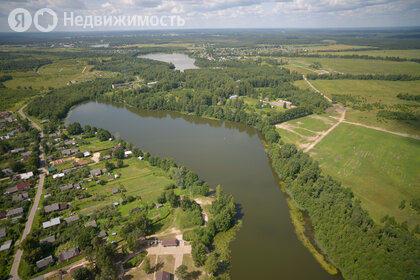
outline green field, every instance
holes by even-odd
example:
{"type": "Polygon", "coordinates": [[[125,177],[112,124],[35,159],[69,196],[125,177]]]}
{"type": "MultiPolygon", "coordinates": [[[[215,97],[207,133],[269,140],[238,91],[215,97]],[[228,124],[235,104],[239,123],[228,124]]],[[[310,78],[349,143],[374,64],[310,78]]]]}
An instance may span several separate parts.
{"type": "Polygon", "coordinates": [[[321,52],[318,54],[323,55],[329,54],[334,55],[365,55],[377,57],[397,57],[410,59],[415,58],[420,58],[420,50],[416,49],[412,50],[366,50],[354,51],[332,52],[321,52]]]}
{"type": "Polygon", "coordinates": [[[118,144],[114,141],[101,141],[97,138],[95,137],[91,137],[93,138],[87,138],[83,140],[89,143],[88,144],[84,144],[79,146],[79,150],[82,151],[87,151],[92,152],[100,150],[108,149],[113,147],[118,144]]]}
{"type": "Polygon", "coordinates": [[[420,216],[408,206],[402,211],[398,207],[402,200],[410,201],[415,197],[420,196],[420,141],[374,130],[347,124],[341,124],[324,138],[310,153],[319,161],[324,172],[341,181],[343,185],[352,189],[356,196],[362,201],[362,205],[370,214],[374,220],[378,221],[386,215],[394,216],[399,222],[407,221],[410,226],[420,223],[420,216]]]}
{"type": "Polygon", "coordinates": [[[321,69],[332,73],[336,72],[348,74],[399,74],[420,75],[420,64],[413,62],[399,62],[379,60],[357,59],[324,58],[298,57],[285,57],[281,59],[288,61],[290,65],[305,67],[306,71],[310,70],[309,65],[317,61],[323,65],[321,69]]]}
{"type": "Polygon", "coordinates": [[[80,59],[70,59],[66,60],[57,60],[50,64],[42,66],[37,72],[33,71],[12,72],[8,74],[13,75],[13,79],[4,83],[6,87],[12,88],[23,87],[31,87],[35,89],[52,87],[56,88],[66,86],[68,82],[75,80],[81,82],[91,80],[101,76],[100,75],[108,77],[113,75],[110,73],[95,71],[88,71],[93,67],[86,64],[86,60],[80,59]]]}
{"type": "MultiPolygon", "coordinates": [[[[369,103],[379,102],[385,105],[402,104],[413,104],[413,102],[402,100],[396,97],[398,93],[403,93],[418,94],[420,91],[420,81],[390,81],[368,80],[311,80],[310,82],[319,90],[326,95],[331,98],[332,94],[349,94],[355,96],[361,96],[367,99],[368,104],[369,103]]],[[[298,81],[302,83],[303,81],[298,81]]]]}
{"type": "MultiPolygon", "coordinates": [[[[402,100],[395,97],[399,93],[419,94],[420,90],[420,81],[388,81],[366,80],[314,80],[310,82],[319,90],[327,96],[331,97],[334,94],[346,94],[358,97],[366,98],[366,103],[373,103],[378,102],[384,105],[394,105],[398,104],[417,105],[416,102],[402,100]]],[[[377,109],[360,111],[349,107],[346,114],[346,121],[362,123],[367,125],[380,127],[391,131],[395,131],[415,135],[419,135],[419,125],[418,121],[402,121],[377,119],[376,115],[378,110],[377,109]]],[[[299,86],[308,87],[302,80],[294,84],[299,86]]]]}
{"type": "MultiPolygon", "coordinates": [[[[120,189],[122,185],[126,191],[123,195],[128,196],[141,196],[142,200],[155,200],[157,196],[161,193],[164,187],[174,182],[167,178],[161,169],[150,166],[149,162],[142,161],[136,158],[124,159],[125,167],[115,170],[114,173],[120,175],[120,178],[111,181],[104,185],[99,184],[88,188],[88,192],[93,196],[89,198],[74,202],[73,205],[81,209],[82,213],[87,213],[93,210],[116,202],[120,202],[121,194],[112,194],[111,191],[114,188],[120,189]],[[101,197],[103,195],[100,201],[94,200],[97,196],[101,197]]],[[[103,175],[101,179],[112,179],[112,176],[103,175]]],[[[100,163],[97,165],[91,167],[93,168],[103,168],[100,163]]]]}

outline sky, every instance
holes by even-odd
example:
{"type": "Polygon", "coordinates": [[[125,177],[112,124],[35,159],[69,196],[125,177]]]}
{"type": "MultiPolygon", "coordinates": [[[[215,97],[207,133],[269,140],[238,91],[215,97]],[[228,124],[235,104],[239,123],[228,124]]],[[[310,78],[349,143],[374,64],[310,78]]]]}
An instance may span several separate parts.
{"type": "MultiPolygon", "coordinates": [[[[58,22],[54,31],[84,31],[123,30],[166,29],[174,28],[178,29],[205,28],[334,28],[373,27],[420,26],[420,0],[257,0],[182,0],[178,1],[166,0],[13,0],[0,0],[0,32],[13,32],[8,23],[9,13],[16,8],[24,8],[33,16],[38,9],[45,8],[50,8],[57,14],[58,22]],[[153,16],[159,20],[158,24],[153,25],[145,23],[128,26],[115,19],[123,17],[129,18],[134,16],[142,17],[144,20],[153,16]],[[112,16],[113,26],[98,24],[92,27],[89,20],[89,16],[96,17],[112,16]],[[86,26],[77,25],[69,20],[71,11],[74,17],[81,16],[86,26]],[[64,12],[67,12],[67,25],[64,26],[64,12]],[[173,17],[173,26],[170,25],[170,17],[173,17]],[[177,22],[174,17],[182,18],[177,22]]],[[[48,17],[40,17],[39,23],[52,21],[48,17]]],[[[28,31],[36,31],[33,23],[28,31]]]]}

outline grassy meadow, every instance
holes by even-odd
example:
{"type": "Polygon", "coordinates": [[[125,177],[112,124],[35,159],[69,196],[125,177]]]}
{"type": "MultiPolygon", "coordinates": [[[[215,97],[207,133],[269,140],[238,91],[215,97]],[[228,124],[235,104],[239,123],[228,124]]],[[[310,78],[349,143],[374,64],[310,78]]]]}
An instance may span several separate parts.
{"type": "MultiPolygon", "coordinates": [[[[73,205],[81,209],[81,213],[89,213],[95,209],[100,208],[106,205],[110,205],[115,202],[120,202],[120,200],[122,193],[112,194],[111,192],[113,188],[121,189],[122,187],[126,190],[123,194],[126,196],[141,196],[143,200],[155,200],[159,194],[163,191],[164,187],[169,185],[174,182],[167,178],[161,169],[151,166],[148,162],[142,161],[135,157],[124,160],[125,167],[116,170],[113,172],[119,174],[119,178],[111,181],[104,185],[98,184],[88,188],[88,192],[93,196],[89,198],[74,202],[73,205]]],[[[103,163],[99,163],[91,168],[104,168],[103,163]]],[[[112,177],[108,178],[108,175],[102,175],[103,179],[112,179],[112,177]]],[[[128,211],[125,208],[125,213],[128,211]]]]}
{"type": "MultiPolygon", "coordinates": [[[[410,50],[376,50],[372,49],[374,50],[367,50],[349,51],[345,51],[339,52],[341,51],[327,52],[321,52],[318,54],[323,55],[329,54],[334,55],[361,55],[359,56],[365,55],[377,57],[397,57],[411,59],[416,59],[420,58],[420,50],[416,49],[410,50]]],[[[328,49],[322,49],[325,50],[330,50],[328,49]]]]}
{"type": "Polygon", "coordinates": [[[378,221],[386,215],[394,216],[398,222],[407,221],[410,226],[420,223],[420,216],[408,206],[401,210],[399,206],[402,200],[409,201],[419,195],[420,181],[420,141],[352,125],[346,124],[341,124],[310,151],[313,157],[319,161],[324,172],[341,181],[343,185],[352,189],[356,196],[362,201],[362,205],[370,214],[374,220],[378,221]]]}
{"type": "MultiPolygon", "coordinates": [[[[401,104],[413,106],[417,102],[402,100],[396,97],[400,93],[418,94],[420,91],[420,81],[389,81],[367,80],[311,80],[310,82],[319,90],[327,96],[331,98],[333,94],[343,94],[350,95],[354,97],[362,97],[366,99],[366,103],[373,103],[378,102],[383,105],[390,106],[401,104]]],[[[346,114],[346,121],[361,123],[366,125],[378,127],[393,131],[415,135],[419,135],[418,121],[410,121],[386,120],[377,118],[378,109],[366,110],[362,111],[348,107],[346,114]]],[[[310,88],[304,80],[294,82],[294,85],[306,89],[310,88]]]]}
{"type": "Polygon", "coordinates": [[[283,60],[289,61],[289,64],[303,69],[310,70],[309,65],[315,62],[319,62],[322,66],[320,70],[324,70],[333,73],[356,74],[368,74],[372,73],[379,74],[399,74],[420,75],[420,63],[410,62],[399,62],[379,60],[358,59],[324,58],[300,57],[284,57],[283,60]]]}

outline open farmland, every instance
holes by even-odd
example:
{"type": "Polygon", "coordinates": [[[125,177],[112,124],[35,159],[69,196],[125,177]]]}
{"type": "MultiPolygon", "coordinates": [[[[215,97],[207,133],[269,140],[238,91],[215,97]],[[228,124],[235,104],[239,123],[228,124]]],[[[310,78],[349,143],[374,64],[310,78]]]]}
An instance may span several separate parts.
{"type": "Polygon", "coordinates": [[[322,66],[321,69],[332,73],[337,72],[347,74],[367,74],[371,73],[380,74],[399,74],[420,75],[420,64],[413,62],[399,62],[379,60],[358,59],[324,58],[300,57],[285,57],[282,59],[288,61],[290,65],[294,66],[307,67],[306,70],[310,69],[308,66],[315,62],[319,62],[322,66]]]}
{"type": "Polygon", "coordinates": [[[352,125],[346,124],[341,124],[321,141],[310,153],[319,161],[324,172],[341,181],[343,185],[352,189],[355,194],[362,202],[362,206],[367,209],[374,220],[378,221],[386,215],[394,216],[400,222],[407,221],[410,226],[414,226],[420,222],[420,216],[408,206],[402,210],[398,208],[402,200],[410,201],[417,196],[420,185],[420,141],[352,125]]]}

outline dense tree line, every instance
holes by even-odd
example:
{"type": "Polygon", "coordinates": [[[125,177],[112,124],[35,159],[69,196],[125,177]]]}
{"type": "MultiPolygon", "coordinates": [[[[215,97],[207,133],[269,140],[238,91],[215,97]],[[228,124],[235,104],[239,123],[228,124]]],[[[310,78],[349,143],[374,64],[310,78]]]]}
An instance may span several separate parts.
{"type": "Polygon", "coordinates": [[[114,81],[110,79],[97,79],[93,81],[77,84],[62,88],[55,89],[44,96],[35,98],[28,104],[27,109],[28,114],[43,119],[61,119],[65,117],[72,106],[84,101],[95,98],[104,93],[111,90],[111,85],[114,81]]]}
{"type": "Polygon", "coordinates": [[[0,71],[9,71],[13,70],[22,71],[28,71],[33,70],[35,71],[42,66],[53,63],[52,62],[52,60],[48,59],[27,58],[23,60],[18,59],[14,60],[6,59],[8,60],[2,60],[2,62],[0,65],[0,71]]]}
{"type": "Polygon", "coordinates": [[[366,211],[361,208],[360,201],[356,199],[350,189],[342,187],[340,183],[328,176],[323,176],[318,163],[293,145],[288,144],[280,145],[274,144],[269,147],[269,152],[274,168],[281,180],[286,181],[286,190],[300,207],[308,212],[315,230],[316,241],[328,256],[332,263],[338,267],[346,279],[417,279],[420,274],[420,268],[416,262],[420,257],[420,241],[409,232],[406,226],[397,224],[394,219],[389,219],[383,226],[374,223],[366,211]]]}
{"type": "Polygon", "coordinates": [[[403,100],[411,101],[415,101],[420,102],[420,94],[411,94],[407,93],[403,94],[404,93],[399,93],[396,97],[403,100]]]}

